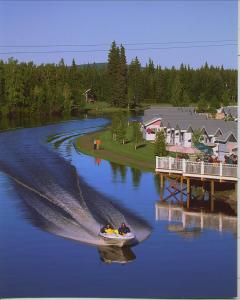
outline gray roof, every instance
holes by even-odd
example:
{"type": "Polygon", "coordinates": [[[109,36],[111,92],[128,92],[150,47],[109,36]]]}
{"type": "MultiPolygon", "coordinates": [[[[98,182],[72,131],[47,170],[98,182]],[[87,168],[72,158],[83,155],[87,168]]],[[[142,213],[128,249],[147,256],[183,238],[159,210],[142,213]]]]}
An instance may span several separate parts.
{"type": "Polygon", "coordinates": [[[238,107],[236,106],[225,106],[227,107],[223,107],[224,112],[226,115],[230,115],[234,118],[237,118],[238,116],[238,107]]]}
{"type": "Polygon", "coordinates": [[[208,135],[216,135],[219,129],[223,137],[231,131],[237,139],[237,122],[211,119],[208,119],[204,116],[187,111],[183,111],[178,108],[174,107],[170,107],[166,108],[158,108],[157,110],[154,108],[147,110],[147,114],[144,114],[143,121],[144,124],[148,123],[152,121],[157,118],[161,118],[164,127],[171,128],[178,128],[181,130],[187,130],[191,128],[193,131],[199,129],[206,130],[208,135]]]}
{"type": "Polygon", "coordinates": [[[215,140],[225,142],[231,137],[232,134],[237,141],[237,136],[231,131],[228,132],[224,133],[224,134],[216,138],[218,139],[215,140]]]}
{"type": "Polygon", "coordinates": [[[151,108],[144,111],[144,115],[157,115],[161,114],[166,115],[176,115],[180,113],[185,113],[190,114],[195,113],[195,108],[193,107],[151,107],[151,108]]]}

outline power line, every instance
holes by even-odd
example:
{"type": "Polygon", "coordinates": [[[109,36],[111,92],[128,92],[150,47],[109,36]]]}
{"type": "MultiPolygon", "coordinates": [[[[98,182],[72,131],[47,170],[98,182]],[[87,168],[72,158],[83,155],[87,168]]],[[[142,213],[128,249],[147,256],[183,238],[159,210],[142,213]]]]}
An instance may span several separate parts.
{"type": "MultiPolygon", "coordinates": [[[[64,53],[81,53],[100,52],[107,52],[110,50],[108,49],[97,49],[91,50],[87,49],[89,50],[62,50],[42,51],[16,51],[0,52],[1,55],[18,54],[45,54],[64,53]]],[[[132,48],[124,49],[127,51],[131,51],[160,50],[180,49],[193,48],[203,48],[214,47],[233,46],[237,46],[236,42],[231,44],[216,44],[202,45],[182,46],[159,47],[155,47],[137,48],[132,48]]]]}
{"type": "MultiPolygon", "coordinates": [[[[58,47],[90,47],[105,46],[109,46],[112,44],[110,43],[101,43],[97,44],[56,44],[28,45],[0,45],[1,48],[39,48],[58,47]]],[[[202,43],[214,43],[231,42],[235,42],[238,40],[234,39],[230,39],[228,40],[209,40],[189,41],[177,41],[157,42],[138,42],[134,43],[124,42],[120,44],[127,46],[142,45],[156,45],[179,44],[183,44],[202,43]]]]}

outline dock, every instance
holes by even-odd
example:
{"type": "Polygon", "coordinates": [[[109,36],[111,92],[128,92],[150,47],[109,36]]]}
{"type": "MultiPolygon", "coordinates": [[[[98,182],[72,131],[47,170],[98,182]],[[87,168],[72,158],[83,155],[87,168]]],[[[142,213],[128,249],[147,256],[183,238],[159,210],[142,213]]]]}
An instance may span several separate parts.
{"type": "Polygon", "coordinates": [[[186,178],[194,178],[224,181],[228,181],[237,182],[237,165],[232,164],[218,163],[207,163],[202,161],[200,162],[194,162],[189,160],[181,159],[170,157],[156,157],[156,170],[155,168],[156,173],[163,173],[174,174],[182,176],[186,178]]]}

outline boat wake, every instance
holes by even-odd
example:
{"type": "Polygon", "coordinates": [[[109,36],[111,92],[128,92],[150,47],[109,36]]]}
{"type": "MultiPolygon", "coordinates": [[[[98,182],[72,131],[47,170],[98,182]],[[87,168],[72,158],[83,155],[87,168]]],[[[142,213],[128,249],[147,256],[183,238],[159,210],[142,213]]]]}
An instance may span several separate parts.
{"type": "MultiPolygon", "coordinates": [[[[11,132],[5,132],[0,135],[0,169],[4,172],[12,179],[17,192],[31,213],[30,219],[34,225],[54,234],[69,239],[101,247],[101,249],[110,244],[98,235],[101,227],[107,223],[117,227],[123,222],[127,223],[131,228],[135,235],[135,239],[134,243],[138,243],[149,237],[152,228],[144,220],[120,205],[114,200],[100,193],[89,186],[77,173],[75,168],[67,161],[60,156],[41,142],[43,137],[50,133],[42,128],[24,129],[11,132]]],[[[105,250],[98,251],[105,254],[105,250]]],[[[115,253],[115,251],[110,251],[110,253],[115,253]]]]}

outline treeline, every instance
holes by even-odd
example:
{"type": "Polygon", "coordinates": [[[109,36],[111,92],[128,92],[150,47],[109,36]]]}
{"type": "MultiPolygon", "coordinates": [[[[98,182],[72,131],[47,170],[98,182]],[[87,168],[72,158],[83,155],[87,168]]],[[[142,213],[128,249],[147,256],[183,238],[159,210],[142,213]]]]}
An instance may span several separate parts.
{"type": "Polygon", "coordinates": [[[167,103],[178,106],[198,105],[200,112],[218,107],[236,103],[237,99],[237,71],[220,67],[216,67],[205,65],[198,69],[194,69],[182,64],[179,69],[173,68],[163,68],[154,65],[152,60],[142,67],[137,56],[128,66],[126,58],[124,46],[118,46],[113,41],[108,57],[108,63],[99,68],[97,64],[91,64],[81,67],[77,66],[74,59],[70,67],[66,65],[63,59],[57,64],[48,64],[36,65],[32,62],[26,63],[20,63],[12,58],[5,62],[0,59],[0,110],[2,115],[13,116],[17,113],[39,113],[54,115],[69,114],[83,110],[85,105],[84,91],[91,88],[98,101],[104,101],[116,107],[124,107],[134,108],[144,102],[155,103],[167,103]]]}

